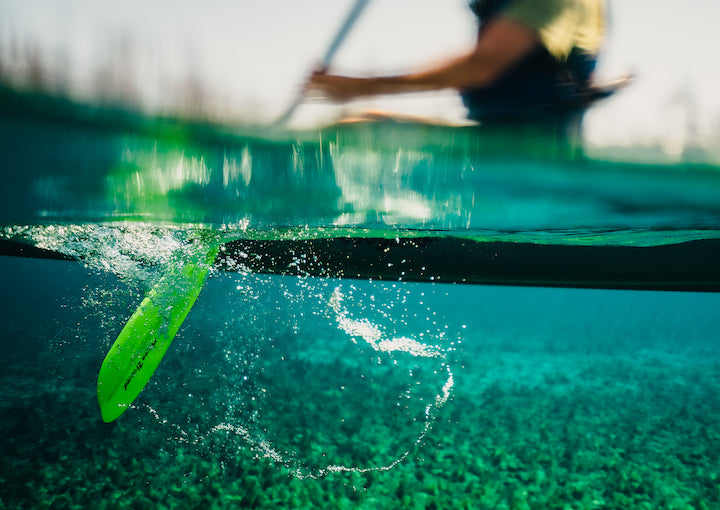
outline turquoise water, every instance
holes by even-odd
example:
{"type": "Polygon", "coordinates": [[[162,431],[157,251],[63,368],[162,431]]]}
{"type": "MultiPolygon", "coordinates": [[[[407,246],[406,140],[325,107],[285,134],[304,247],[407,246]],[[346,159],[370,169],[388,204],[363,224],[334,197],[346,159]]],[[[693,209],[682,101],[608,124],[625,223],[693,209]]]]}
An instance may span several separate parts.
{"type": "Polygon", "coordinates": [[[272,133],[259,128],[236,131],[89,108],[25,94],[5,104],[0,120],[6,184],[2,188],[0,277],[5,296],[0,314],[4,398],[0,400],[0,508],[720,508],[720,364],[720,293],[580,288],[601,282],[563,272],[548,289],[543,271],[563,269],[568,252],[590,262],[583,267],[617,287],[670,286],[669,273],[683,283],[720,282],[711,262],[720,232],[720,173],[712,166],[603,162],[527,133],[522,144],[463,129],[408,125],[347,126],[308,133],[272,133]],[[97,375],[103,358],[146,292],[194,249],[222,243],[225,250],[156,373],[130,409],[112,424],[102,423],[96,397],[97,375]],[[472,269],[472,258],[448,240],[505,263],[523,278],[476,276],[490,285],[449,284],[455,267],[472,269]],[[614,269],[654,261],[641,283],[614,269]],[[361,250],[347,239],[373,247],[376,255],[353,258],[361,250]]]}
{"type": "Polygon", "coordinates": [[[709,294],[395,283],[214,273],[153,379],[132,408],[114,424],[102,424],[94,395],[100,361],[139,299],[138,285],[72,262],[2,257],[3,288],[9,297],[2,310],[3,368],[2,430],[3,436],[2,501],[7,508],[151,507],[270,508],[717,508],[720,503],[718,480],[719,294],[709,294]]]}

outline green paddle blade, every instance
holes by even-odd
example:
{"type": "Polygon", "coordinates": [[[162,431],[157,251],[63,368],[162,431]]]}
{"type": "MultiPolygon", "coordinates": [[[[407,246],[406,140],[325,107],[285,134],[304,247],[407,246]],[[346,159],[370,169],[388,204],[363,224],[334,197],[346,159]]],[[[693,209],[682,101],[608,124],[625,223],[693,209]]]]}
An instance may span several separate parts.
{"type": "Polygon", "coordinates": [[[145,386],[160,363],[170,344],[201,291],[208,273],[219,250],[215,247],[195,259],[175,267],[152,288],[128,321],[105,358],[99,372],[97,392],[102,417],[105,422],[110,422],[116,419],[129,407],[145,386]]]}

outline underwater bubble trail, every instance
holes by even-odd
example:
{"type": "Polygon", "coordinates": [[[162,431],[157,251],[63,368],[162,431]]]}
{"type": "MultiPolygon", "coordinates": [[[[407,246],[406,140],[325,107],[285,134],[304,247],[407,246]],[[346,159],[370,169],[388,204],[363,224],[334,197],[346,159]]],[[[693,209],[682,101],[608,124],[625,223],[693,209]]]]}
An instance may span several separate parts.
{"type": "Polygon", "coordinates": [[[383,335],[379,328],[366,319],[355,320],[348,317],[349,312],[341,307],[344,297],[338,286],[334,291],[329,303],[330,308],[335,312],[338,327],[351,337],[360,337],[376,351],[390,353],[398,351],[408,353],[413,356],[430,357],[445,357],[435,348],[406,337],[383,339],[383,335]]]}
{"type": "MultiPolygon", "coordinates": [[[[309,299],[314,303],[326,303],[326,310],[331,312],[326,318],[332,320],[349,341],[366,345],[374,351],[391,356],[395,353],[425,359],[437,359],[442,363],[433,373],[445,372],[444,381],[441,387],[423,406],[417,417],[411,420],[421,426],[413,433],[409,443],[383,462],[378,459],[378,465],[355,465],[344,462],[315,466],[310,458],[298,458],[299,453],[292,449],[279,448],[263,435],[268,431],[253,429],[226,419],[205,429],[190,433],[181,426],[164,419],[151,408],[146,406],[154,420],[162,426],[172,428],[172,440],[197,447],[213,448],[212,437],[223,438],[229,441],[226,445],[233,449],[247,448],[260,459],[264,459],[284,468],[293,476],[299,479],[316,479],[339,473],[362,473],[390,471],[416,452],[421,446],[434,424],[434,415],[451,397],[455,381],[452,369],[446,361],[447,354],[438,347],[419,342],[406,335],[388,338],[381,327],[366,318],[353,318],[347,307],[348,302],[339,285],[329,290],[327,281],[317,283],[326,290],[325,294],[314,290],[309,280],[301,279],[295,283],[297,289],[290,288],[287,283],[280,283],[279,290],[282,299],[297,303],[309,299]]],[[[351,290],[363,296],[372,295],[356,285],[350,285],[351,290]]],[[[408,299],[405,292],[394,297],[399,301],[408,299]]],[[[403,395],[407,398],[413,398],[410,387],[403,395]]],[[[408,325],[402,317],[396,317],[404,327],[408,325]]],[[[379,303],[383,297],[373,294],[379,303]]],[[[325,315],[316,311],[311,314],[316,316],[325,315]]],[[[392,291],[396,292],[400,290],[393,284],[392,291]]],[[[246,289],[251,285],[246,283],[242,286],[246,289]]],[[[257,283],[267,283],[264,278],[257,283]]]]}

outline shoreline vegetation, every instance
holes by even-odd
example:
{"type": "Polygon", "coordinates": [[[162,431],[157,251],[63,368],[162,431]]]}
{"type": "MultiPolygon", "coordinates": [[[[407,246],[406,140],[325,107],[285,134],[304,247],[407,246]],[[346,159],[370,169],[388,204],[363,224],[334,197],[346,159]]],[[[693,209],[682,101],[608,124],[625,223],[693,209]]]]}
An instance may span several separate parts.
{"type": "MultiPolygon", "coordinates": [[[[108,130],[117,130],[170,140],[185,139],[200,143],[236,143],[247,137],[272,142],[305,141],[316,144],[319,136],[345,133],[361,139],[364,131],[385,125],[390,135],[385,144],[418,143],[418,126],[423,137],[420,142],[428,146],[447,147],[448,139],[452,138],[461,150],[470,145],[483,153],[516,157],[523,154],[536,158],[558,160],[585,158],[606,162],[641,166],[645,165],[703,171],[715,171],[720,165],[720,154],[714,155],[715,147],[694,147],[681,154],[668,154],[660,142],[630,147],[597,147],[584,144],[577,148],[567,148],[552,135],[538,130],[536,126],[510,126],[489,132],[481,132],[473,125],[460,126],[437,124],[424,124],[413,119],[393,118],[346,123],[306,129],[283,129],[266,123],[241,121],[237,118],[212,116],[201,110],[183,109],[174,112],[148,113],[134,105],[120,101],[79,101],[66,94],[42,88],[29,88],[5,81],[0,74],[0,115],[22,118],[26,117],[108,130]],[[517,142],[518,136],[524,141],[520,146],[517,142]]],[[[376,141],[383,139],[376,134],[376,141]]]]}

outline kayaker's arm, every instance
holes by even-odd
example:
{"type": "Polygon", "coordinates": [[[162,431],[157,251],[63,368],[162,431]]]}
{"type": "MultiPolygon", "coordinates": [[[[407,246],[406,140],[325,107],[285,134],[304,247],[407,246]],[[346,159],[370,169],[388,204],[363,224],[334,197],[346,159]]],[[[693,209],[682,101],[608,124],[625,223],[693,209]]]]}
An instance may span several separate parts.
{"type": "Polygon", "coordinates": [[[523,24],[506,18],[500,18],[487,25],[479,34],[477,44],[470,52],[452,59],[438,66],[421,72],[394,76],[369,77],[365,78],[334,75],[318,72],[314,73],[308,82],[306,89],[309,93],[319,93],[335,101],[347,101],[358,97],[449,89],[465,90],[490,84],[506,70],[537,48],[541,43],[537,32],[523,24]]]}

